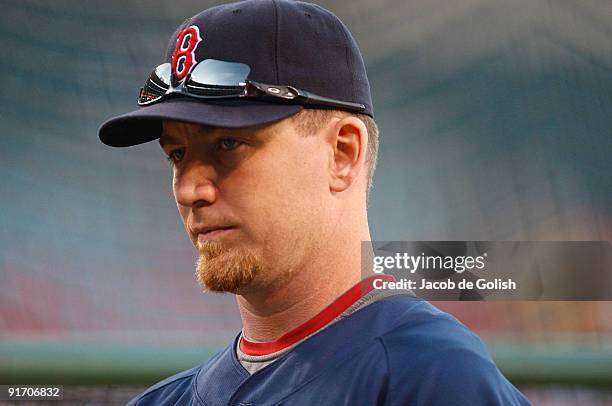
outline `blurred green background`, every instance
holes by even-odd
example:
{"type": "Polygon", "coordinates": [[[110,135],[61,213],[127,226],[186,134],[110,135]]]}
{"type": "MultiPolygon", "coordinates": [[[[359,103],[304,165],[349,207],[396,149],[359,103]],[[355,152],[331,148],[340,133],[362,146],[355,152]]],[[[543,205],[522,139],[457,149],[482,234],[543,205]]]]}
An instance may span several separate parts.
{"type": "MultiPolygon", "coordinates": [[[[96,129],[108,117],[135,109],[137,91],[154,66],[161,62],[170,35],[182,20],[219,1],[110,1],[106,2],[3,0],[0,15],[1,78],[0,209],[0,383],[61,383],[88,387],[76,397],[101,396],[107,403],[120,403],[161,378],[200,363],[239,332],[240,324],[233,297],[201,293],[193,276],[195,256],[174,206],[168,165],[155,143],[115,151],[99,142],[96,129]]],[[[350,28],[364,53],[381,133],[380,157],[369,213],[374,240],[612,240],[612,2],[588,0],[453,0],[332,0],[318,2],[338,15],[350,28]]],[[[606,404],[612,400],[612,306],[610,302],[541,302],[453,303],[437,303],[482,336],[503,372],[537,404],[606,404]]]]}

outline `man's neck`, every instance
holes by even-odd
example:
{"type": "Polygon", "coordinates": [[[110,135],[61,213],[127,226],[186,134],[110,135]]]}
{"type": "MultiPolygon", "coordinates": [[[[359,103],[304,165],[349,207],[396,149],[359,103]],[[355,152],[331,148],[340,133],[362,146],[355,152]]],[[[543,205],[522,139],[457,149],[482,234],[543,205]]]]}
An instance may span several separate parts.
{"type": "MultiPolygon", "coordinates": [[[[260,292],[256,295],[239,295],[237,299],[243,324],[243,333],[250,341],[267,342],[273,341],[315,316],[345,292],[361,280],[361,244],[359,240],[353,246],[335,250],[333,260],[325,263],[318,261],[313,261],[309,263],[307,268],[294,270],[290,279],[281,285],[272,288],[265,292],[260,292]]],[[[318,259],[331,257],[323,255],[318,259]]]]}

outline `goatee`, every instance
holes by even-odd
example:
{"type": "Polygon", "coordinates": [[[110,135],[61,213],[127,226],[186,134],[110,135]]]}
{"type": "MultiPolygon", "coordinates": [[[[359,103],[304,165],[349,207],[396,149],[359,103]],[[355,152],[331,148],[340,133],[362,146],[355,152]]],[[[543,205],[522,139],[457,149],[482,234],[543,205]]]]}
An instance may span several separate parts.
{"type": "Polygon", "coordinates": [[[215,292],[226,292],[237,293],[240,288],[249,285],[261,271],[261,261],[257,256],[245,249],[225,247],[220,241],[210,241],[198,246],[199,252],[199,257],[197,262],[195,275],[200,285],[205,289],[215,292]]]}

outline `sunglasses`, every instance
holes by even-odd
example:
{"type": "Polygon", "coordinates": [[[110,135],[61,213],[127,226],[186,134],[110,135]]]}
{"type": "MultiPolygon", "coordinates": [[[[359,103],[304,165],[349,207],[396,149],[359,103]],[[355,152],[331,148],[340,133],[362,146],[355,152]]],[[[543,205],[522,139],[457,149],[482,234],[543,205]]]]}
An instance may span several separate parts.
{"type": "Polygon", "coordinates": [[[279,103],[304,105],[305,107],[334,108],[356,113],[362,113],[366,110],[363,104],[341,101],[321,96],[290,86],[269,85],[247,79],[250,69],[248,65],[240,63],[222,61],[213,59],[207,59],[198,63],[184,81],[176,86],[172,85],[171,64],[165,63],[158,66],[150,75],[145,84],[140,90],[138,98],[138,106],[145,106],[155,103],[170,96],[179,95],[202,99],[213,100],[239,98],[254,99],[279,103]]]}

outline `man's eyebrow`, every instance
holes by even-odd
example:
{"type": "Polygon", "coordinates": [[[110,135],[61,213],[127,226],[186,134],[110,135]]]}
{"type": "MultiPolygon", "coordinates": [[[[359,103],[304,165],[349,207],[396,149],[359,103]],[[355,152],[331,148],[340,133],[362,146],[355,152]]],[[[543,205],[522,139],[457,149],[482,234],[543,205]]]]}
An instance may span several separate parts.
{"type": "MultiPolygon", "coordinates": [[[[246,137],[254,139],[258,138],[258,135],[244,129],[212,129],[214,130],[204,131],[198,134],[198,135],[202,136],[206,135],[211,136],[216,135],[220,137],[235,135],[246,137]]],[[[163,131],[158,140],[159,143],[162,148],[166,145],[170,145],[174,144],[178,145],[184,143],[183,139],[164,132],[163,131]]]]}
{"type": "Polygon", "coordinates": [[[163,147],[164,145],[171,144],[179,144],[180,140],[177,138],[173,136],[164,133],[163,132],[158,141],[161,146],[163,147]]]}

